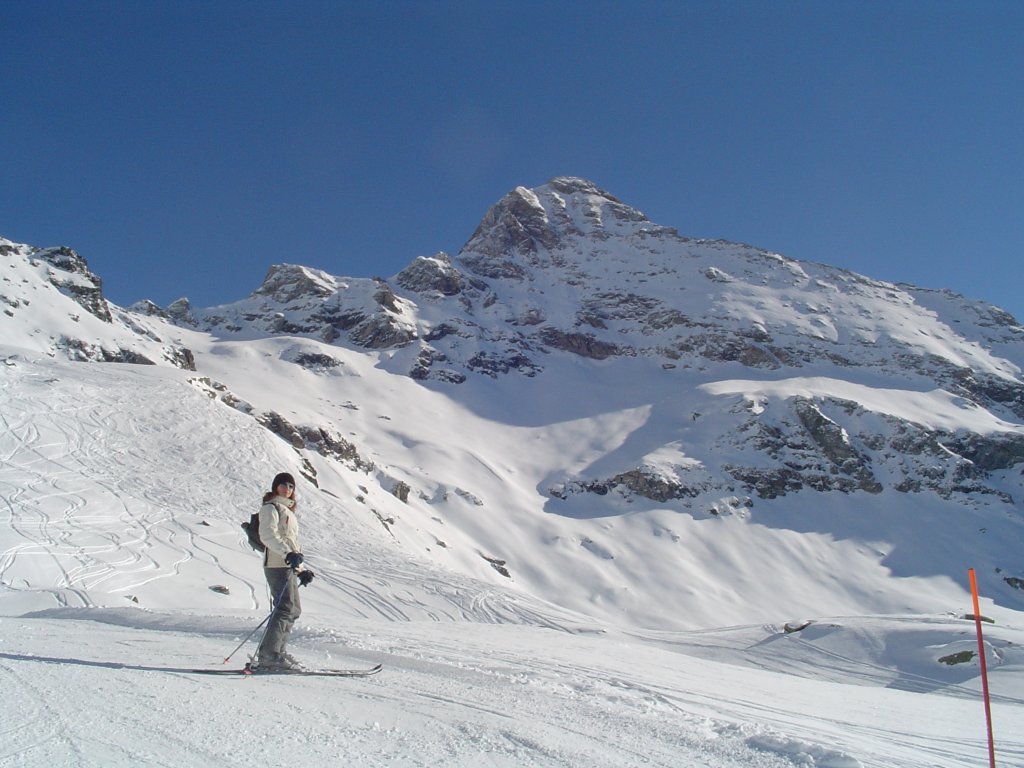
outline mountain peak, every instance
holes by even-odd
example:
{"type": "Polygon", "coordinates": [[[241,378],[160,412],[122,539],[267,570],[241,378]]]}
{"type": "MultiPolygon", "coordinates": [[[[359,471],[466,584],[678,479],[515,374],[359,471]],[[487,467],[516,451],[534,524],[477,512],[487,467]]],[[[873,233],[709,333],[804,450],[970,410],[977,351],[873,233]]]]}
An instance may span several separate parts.
{"type": "Polygon", "coordinates": [[[621,202],[609,193],[597,186],[594,182],[580,177],[566,176],[559,176],[551,179],[539,189],[549,188],[558,193],[566,195],[583,194],[599,196],[617,202],[621,202]]]}
{"type": "Polygon", "coordinates": [[[521,279],[525,273],[519,261],[533,262],[541,251],[550,253],[572,247],[580,239],[602,241],[614,236],[628,236],[641,233],[677,235],[674,230],[654,225],[642,212],[627,205],[589,180],[577,177],[559,176],[538,187],[530,188],[519,186],[510,191],[489,210],[472,236],[462,248],[459,259],[469,270],[484,277],[521,279]]]}

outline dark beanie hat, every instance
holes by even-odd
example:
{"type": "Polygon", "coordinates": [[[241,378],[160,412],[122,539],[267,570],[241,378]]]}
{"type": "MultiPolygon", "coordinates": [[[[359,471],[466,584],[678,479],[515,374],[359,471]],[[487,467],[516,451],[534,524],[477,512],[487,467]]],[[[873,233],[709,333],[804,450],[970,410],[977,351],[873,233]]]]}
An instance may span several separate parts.
{"type": "Polygon", "coordinates": [[[293,476],[289,473],[279,473],[274,477],[271,489],[272,491],[276,491],[277,487],[281,484],[286,483],[290,483],[294,488],[295,484],[293,476]]]}

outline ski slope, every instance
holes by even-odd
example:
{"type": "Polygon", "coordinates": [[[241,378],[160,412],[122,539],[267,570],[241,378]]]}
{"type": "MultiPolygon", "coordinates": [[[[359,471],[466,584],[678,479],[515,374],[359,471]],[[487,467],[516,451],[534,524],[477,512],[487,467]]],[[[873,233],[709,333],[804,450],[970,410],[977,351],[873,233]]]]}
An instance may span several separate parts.
{"type": "MultiPolygon", "coordinates": [[[[985,743],[980,708],[973,688],[913,675],[913,691],[884,685],[889,670],[831,649],[824,655],[814,642],[792,638],[771,627],[737,627],[707,635],[662,637],[658,642],[619,633],[575,634],[521,625],[442,622],[334,621],[324,615],[309,618],[293,643],[296,652],[313,661],[385,662],[384,672],[368,679],[274,678],[212,678],[188,673],[197,664],[215,664],[252,623],[240,617],[142,612],[137,610],[60,608],[4,619],[0,670],[4,683],[1,765],[183,765],[226,766],[280,764],[387,766],[833,766],[956,766],[985,764],[985,743]],[[773,669],[782,657],[802,670],[827,665],[825,680],[773,669]],[[732,662],[700,657],[707,643],[716,643],[715,656],[731,646],[732,662]]],[[[892,619],[843,619],[844,643],[900,637],[902,631],[945,638],[964,626],[945,620],[892,619]]],[[[994,706],[1002,765],[1022,764],[1021,699],[1001,696],[994,706]]]]}
{"type": "MultiPolygon", "coordinates": [[[[919,601],[949,606],[938,612],[840,615],[788,613],[785,606],[820,603],[832,585],[808,577],[825,571],[787,565],[773,578],[805,602],[784,596],[747,609],[765,620],[716,623],[670,615],[659,625],[610,620],[629,602],[620,595],[608,613],[580,611],[594,592],[578,572],[560,573],[549,557],[532,562],[531,584],[563,584],[564,603],[496,575],[483,557],[447,553],[465,542],[444,516],[485,514],[450,483],[428,531],[390,492],[385,461],[370,475],[311,454],[320,487],[303,483],[300,512],[304,545],[318,578],[302,594],[304,612],[291,642],[293,652],[312,666],[384,665],[384,672],[370,679],[210,678],[189,671],[217,665],[270,610],[258,558],[246,547],[239,524],[255,507],[263,479],[297,463],[296,452],[240,410],[226,407],[195,374],[166,367],[72,364],[6,348],[0,375],[0,766],[231,766],[281,764],[387,766],[771,766],[939,768],[986,764],[987,754],[977,663],[946,665],[937,660],[976,647],[961,589],[938,577],[913,581],[919,601]]],[[[1024,765],[1024,616],[985,599],[986,628],[999,765],[1024,765]]],[[[759,542],[746,526],[717,528],[721,551],[754,559],[759,542]]],[[[389,395],[369,365],[345,392],[359,403],[359,386],[372,390],[399,414],[404,391],[389,395]]],[[[799,544],[809,564],[836,556],[829,537],[803,534],[799,544]]],[[[487,473],[438,437],[450,453],[443,464],[471,479],[487,473]]],[[[724,571],[709,575],[698,600],[713,604],[716,579],[725,593],[742,588],[724,571]]],[[[846,594],[876,590],[875,576],[844,573],[846,594]]],[[[527,521],[514,550],[543,543],[544,529],[527,521]]],[[[508,433],[476,422],[467,440],[509,440],[508,433]]],[[[370,444],[383,455],[396,430],[370,444]]],[[[266,348],[250,347],[254,372],[266,348]]],[[[435,419],[448,406],[439,398],[433,402],[435,419]]],[[[555,515],[553,527],[578,523],[555,515]]]]}

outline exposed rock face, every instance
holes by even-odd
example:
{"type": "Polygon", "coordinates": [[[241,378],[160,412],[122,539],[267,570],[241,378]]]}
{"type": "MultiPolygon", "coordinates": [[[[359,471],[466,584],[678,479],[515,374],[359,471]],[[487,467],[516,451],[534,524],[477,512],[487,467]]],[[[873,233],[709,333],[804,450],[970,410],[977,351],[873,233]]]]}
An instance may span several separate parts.
{"type": "Polygon", "coordinates": [[[154,317],[159,317],[164,319],[168,319],[168,313],[152,301],[147,299],[133,303],[128,309],[134,313],[154,317]]]}
{"type": "Polygon", "coordinates": [[[597,360],[601,360],[618,353],[618,349],[612,344],[597,340],[593,335],[578,333],[566,333],[553,328],[545,328],[540,335],[541,342],[548,346],[582,356],[597,360]]]}
{"type": "Polygon", "coordinates": [[[173,365],[184,370],[192,371],[196,371],[196,363],[194,355],[190,349],[183,347],[171,347],[165,351],[164,358],[173,365]]]}
{"type": "Polygon", "coordinates": [[[271,266],[261,286],[255,291],[255,295],[266,296],[282,303],[287,303],[299,298],[314,296],[324,298],[330,296],[334,291],[334,279],[325,273],[297,265],[282,264],[271,266]]]}
{"type": "Polygon", "coordinates": [[[465,281],[460,272],[453,267],[447,254],[441,253],[432,258],[420,257],[396,276],[396,281],[400,287],[418,293],[434,293],[444,296],[453,296],[459,294],[463,289],[465,281]]]}
{"type": "Polygon", "coordinates": [[[945,447],[966,459],[981,472],[988,472],[1005,469],[1024,463],[1024,435],[1008,433],[998,433],[984,436],[973,434],[951,436],[945,443],[945,447]]]}
{"type": "Polygon", "coordinates": [[[394,486],[391,493],[397,498],[404,503],[408,503],[409,495],[411,489],[409,485],[403,481],[398,481],[394,486]]]}
{"type": "Polygon", "coordinates": [[[413,330],[397,324],[392,317],[385,313],[380,313],[366,319],[356,326],[349,335],[350,340],[358,346],[371,349],[380,349],[396,346],[407,343],[415,338],[415,334],[413,330]]]}
{"type": "Polygon", "coordinates": [[[308,352],[300,352],[290,358],[290,361],[308,370],[315,372],[329,371],[338,367],[342,364],[335,358],[325,354],[308,352]]]}
{"type": "Polygon", "coordinates": [[[57,271],[50,271],[50,282],[62,292],[71,297],[86,310],[104,322],[111,323],[112,318],[108,304],[102,293],[102,280],[90,271],[84,258],[70,248],[59,247],[35,251],[35,256],[55,267],[57,271]]]}
{"type": "MultiPolygon", "coordinates": [[[[171,303],[164,312],[165,315],[180,325],[191,327],[196,327],[198,324],[192,313],[192,308],[188,298],[181,298],[171,303]]],[[[155,314],[152,311],[147,314],[155,314]]]]}
{"type": "Polygon", "coordinates": [[[466,376],[460,372],[444,367],[434,367],[437,363],[443,364],[447,362],[447,357],[431,347],[425,347],[419,354],[415,364],[408,374],[412,378],[420,381],[431,379],[456,384],[461,384],[466,380],[466,376]]]}
{"type": "Polygon", "coordinates": [[[326,343],[333,343],[340,338],[348,331],[367,321],[368,315],[360,309],[354,309],[346,310],[337,306],[323,306],[309,315],[312,322],[298,326],[293,326],[295,334],[310,333],[317,333],[326,343]]]}
{"type": "MultiPolygon", "coordinates": [[[[821,475],[805,476],[795,469],[783,468],[772,469],[726,465],[725,470],[749,491],[764,499],[772,499],[802,490],[806,486],[815,487],[820,485],[821,475]]],[[[821,487],[820,490],[843,490],[842,486],[833,484],[827,487],[821,487]]]]}
{"type": "Polygon", "coordinates": [[[315,450],[323,455],[345,462],[354,468],[369,472],[374,469],[373,463],[362,458],[355,446],[343,438],[332,434],[328,428],[305,425],[295,426],[277,412],[268,412],[256,415],[256,420],[263,426],[290,444],[295,450],[308,449],[315,450]]]}
{"type": "Polygon", "coordinates": [[[468,360],[467,366],[470,371],[484,374],[493,378],[516,371],[530,377],[535,376],[543,370],[528,357],[517,350],[506,350],[502,352],[479,352],[468,360]]]}
{"type": "Polygon", "coordinates": [[[374,464],[361,456],[355,445],[341,437],[332,434],[326,427],[302,426],[296,430],[305,442],[305,447],[315,450],[321,454],[344,462],[355,468],[368,472],[374,470],[374,464]]]}
{"type": "MultiPolygon", "coordinates": [[[[1005,407],[1008,411],[1018,418],[1024,419],[1024,383],[1011,381],[988,374],[972,371],[968,369],[959,369],[956,376],[956,380],[963,392],[973,399],[987,406],[1005,407]]],[[[1006,317],[1011,317],[1005,313],[1006,317]]]]}
{"type": "MultiPolygon", "coordinates": [[[[776,461],[775,466],[742,466],[728,463],[724,469],[747,490],[763,498],[776,498],[808,488],[820,491],[879,493],[887,487],[902,493],[934,493],[947,500],[955,495],[995,496],[1012,505],[1013,498],[990,484],[991,473],[1024,464],[1024,436],[1012,433],[976,434],[951,434],[928,429],[893,417],[883,417],[884,431],[860,431],[854,436],[822,412],[823,404],[797,398],[791,403],[797,422],[783,420],[773,423],[751,420],[742,439],[776,461]],[[877,479],[885,475],[887,483],[877,479]]],[[[830,404],[845,411],[853,423],[862,422],[870,415],[855,403],[834,401],[830,404]]]]}
{"type": "Polygon", "coordinates": [[[80,339],[63,336],[57,343],[58,348],[65,350],[69,359],[81,362],[104,362],[155,365],[153,361],[141,354],[132,350],[124,349],[111,350],[101,345],[90,344],[80,339]]]}
{"type": "Polygon", "coordinates": [[[718,332],[694,334],[679,340],[665,352],[666,356],[676,359],[695,356],[711,361],[740,363],[746,367],[776,369],[782,367],[782,360],[792,363],[797,362],[786,351],[774,349],[747,339],[740,335],[718,332]]]}
{"type": "Polygon", "coordinates": [[[267,412],[256,417],[258,422],[267,429],[280,437],[297,449],[305,448],[305,438],[299,430],[282,416],[275,412],[267,412]]]}
{"type": "Polygon", "coordinates": [[[655,501],[666,502],[677,499],[692,498],[698,495],[704,489],[690,486],[666,478],[644,468],[636,468],[602,480],[576,482],[549,490],[551,494],[559,498],[564,498],[573,493],[587,492],[603,496],[620,487],[639,496],[655,501]]]}
{"type": "Polygon", "coordinates": [[[463,250],[473,255],[461,260],[476,273],[484,277],[521,279],[526,272],[507,258],[513,252],[534,254],[541,248],[552,250],[560,244],[560,234],[534,192],[524,187],[518,187],[509,193],[487,213],[463,250]]]}
{"type": "Polygon", "coordinates": [[[804,428],[825,457],[839,472],[854,479],[859,489],[873,493],[879,493],[883,488],[874,477],[865,458],[852,447],[845,430],[823,414],[814,403],[803,399],[798,399],[795,404],[796,412],[804,428]]]}

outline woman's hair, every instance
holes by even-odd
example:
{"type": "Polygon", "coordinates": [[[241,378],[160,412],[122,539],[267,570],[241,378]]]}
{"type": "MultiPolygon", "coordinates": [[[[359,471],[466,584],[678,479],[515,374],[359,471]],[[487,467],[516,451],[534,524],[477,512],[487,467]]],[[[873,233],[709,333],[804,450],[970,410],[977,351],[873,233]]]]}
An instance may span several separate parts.
{"type": "MultiPolygon", "coordinates": [[[[289,473],[285,472],[281,472],[276,475],[272,482],[270,491],[264,494],[262,503],[266,503],[276,496],[276,488],[281,484],[288,484],[295,488],[295,481],[293,476],[289,473]]],[[[293,496],[292,502],[294,507],[296,502],[293,496]]]]}

